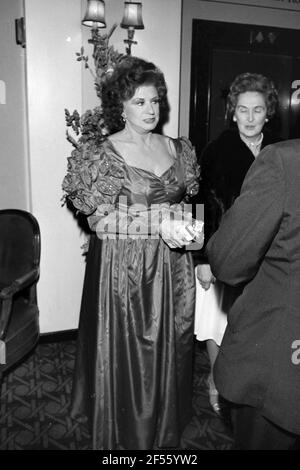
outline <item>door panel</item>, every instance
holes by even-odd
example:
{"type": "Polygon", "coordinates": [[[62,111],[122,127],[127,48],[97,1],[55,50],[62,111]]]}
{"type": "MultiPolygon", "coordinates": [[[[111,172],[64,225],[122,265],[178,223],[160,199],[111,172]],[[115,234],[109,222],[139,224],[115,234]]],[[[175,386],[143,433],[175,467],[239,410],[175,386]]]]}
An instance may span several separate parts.
{"type": "Polygon", "coordinates": [[[193,21],[193,34],[191,76],[190,137],[199,154],[209,140],[216,138],[228,124],[225,117],[225,111],[226,97],[231,83],[238,74],[245,72],[251,72],[260,73],[267,76],[273,80],[279,92],[279,108],[276,117],[269,124],[273,131],[284,139],[300,137],[300,61],[296,45],[300,39],[300,32],[294,30],[198,20],[193,21]]]}
{"type": "Polygon", "coordinates": [[[209,140],[216,138],[226,126],[225,111],[226,97],[231,83],[241,70],[249,72],[259,72],[273,80],[276,85],[279,95],[279,102],[281,103],[276,120],[272,122],[273,131],[277,134],[287,136],[289,135],[290,121],[289,95],[287,91],[290,87],[290,79],[292,71],[292,58],[287,56],[258,53],[248,54],[242,51],[236,51],[216,49],[212,52],[211,94],[209,113],[209,140]],[[284,69],[285,73],[281,73],[284,69]]]}

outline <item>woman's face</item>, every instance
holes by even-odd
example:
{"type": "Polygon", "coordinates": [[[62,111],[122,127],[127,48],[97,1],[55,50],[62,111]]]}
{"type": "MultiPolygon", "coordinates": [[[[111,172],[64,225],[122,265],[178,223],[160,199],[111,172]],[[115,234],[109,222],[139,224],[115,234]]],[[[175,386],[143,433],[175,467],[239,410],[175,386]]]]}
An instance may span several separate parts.
{"type": "Polygon", "coordinates": [[[243,93],[239,94],[233,118],[235,122],[236,121],[240,134],[245,137],[249,140],[255,141],[259,136],[266,120],[267,110],[265,99],[263,94],[259,92],[248,91],[243,93]]]}
{"type": "Polygon", "coordinates": [[[140,133],[150,132],[155,128],[159,120],[159,97],[156,89],[152,84],[138,87],[133,97],[123,103],[123,110],[126,120],[126,124],[140,133]]]}

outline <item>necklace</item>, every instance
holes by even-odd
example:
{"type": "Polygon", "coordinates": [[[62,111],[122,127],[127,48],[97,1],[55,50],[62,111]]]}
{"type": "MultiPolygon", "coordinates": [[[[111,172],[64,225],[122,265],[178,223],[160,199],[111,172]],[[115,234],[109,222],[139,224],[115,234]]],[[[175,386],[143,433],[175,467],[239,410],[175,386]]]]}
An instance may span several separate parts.
{"type": "Polygon", "coordinates": [[[240,135],[240,136],[242,140],[248,147],[250,149],[254,156],[255,157],[259,154],[263,138],[263,133],[261,133],[259,138],[258,140],[254,142],[250,141],[244,136],[240,135]]]}

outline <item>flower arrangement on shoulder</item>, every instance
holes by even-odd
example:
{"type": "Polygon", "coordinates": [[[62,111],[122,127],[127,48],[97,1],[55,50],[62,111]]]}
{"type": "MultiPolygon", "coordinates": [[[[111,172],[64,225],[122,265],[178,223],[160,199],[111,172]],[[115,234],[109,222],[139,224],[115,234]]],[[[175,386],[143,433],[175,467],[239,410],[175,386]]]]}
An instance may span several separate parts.
{"type": "Polygon", "coordinates": [[[101,106],[101,95],[103,83],[121,60],[124,55],[115,50],[113,46],[109,46],[109,40],[117,25],[115,23],[108,34],[101,35],[97,30],[93,32],[93,39],[88,41],[94,44],[93,56],[95,68],[95,72],[89,67],[88,56],[85,56],[83,46],[77,56],[77,61],[83,61],[93,76],[97,95],[100,100],[100,104],[91,110],[87,110],[81,117],[76,109],[72,114],[65,108],[65,114],[66,124],[76,136],[74,138],[67,129],[67,139],[74,148],[68,160],[67,173],[62,184],[64,195],[62,199],[64,205],[69,198],[76,209],[87,215],[91,214],[99,204],[106,204],[106,199],[111,202],[111,198],[119,192],[123,175],[119,168],[101,151],[101,144],[108,134],[104,120],[101,106]],[[101,194],[98,188],[101,183],[101,194]]]}

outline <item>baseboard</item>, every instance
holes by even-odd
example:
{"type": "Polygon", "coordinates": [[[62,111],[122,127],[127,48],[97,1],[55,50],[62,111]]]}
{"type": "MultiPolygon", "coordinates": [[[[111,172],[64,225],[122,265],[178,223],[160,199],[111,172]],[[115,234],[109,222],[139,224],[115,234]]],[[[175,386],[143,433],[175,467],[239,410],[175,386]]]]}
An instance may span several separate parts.
{"type": "Polygon", "coordinates": [[[77,339],[78,329],[73,329],[71,330],[67,330],[55,332],[47,333],[41,333],[40,336],[39,343],[50,343],[64,341],[68,341],[75,340],[77,339]]]}

